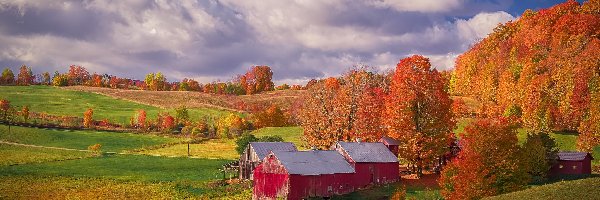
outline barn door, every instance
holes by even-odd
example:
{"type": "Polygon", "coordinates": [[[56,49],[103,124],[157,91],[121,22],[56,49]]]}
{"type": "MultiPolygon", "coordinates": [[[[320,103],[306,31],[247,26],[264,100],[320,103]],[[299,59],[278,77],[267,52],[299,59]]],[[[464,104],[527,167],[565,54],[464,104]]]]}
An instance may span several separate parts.
{"type": "Polygon", "coordinates": [[[311,177],[309,179],[309,197],[316,197],[317,195],[317,190],[316,192],[318,185],[317,187],[317,182],[315,178],[311,177]]]}

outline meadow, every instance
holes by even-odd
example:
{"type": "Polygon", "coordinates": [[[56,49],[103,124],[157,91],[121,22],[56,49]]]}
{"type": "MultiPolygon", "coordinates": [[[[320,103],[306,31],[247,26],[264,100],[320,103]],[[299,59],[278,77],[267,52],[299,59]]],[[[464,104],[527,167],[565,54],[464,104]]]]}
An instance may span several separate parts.
{"type": "Polygon", "coordinates": [[[0,143],[0,157],[3,159],[0,159],[0,166],[12,165],[32,163],[41,163],[51,161],[65,160],[82,158],[90,156],[90,152],[74,151],[63,150],[55,149],[51,149],[35,147],[30,147],[13,145],[5,144],[0,143]]]}
{"type": "Polygon", "coordinates": [[[494,200],[506,200],[521,199],[525,200],[544,199],[562,200],[583,199],[598,199],[600,196],[600,180],[599,176],[594,178],[589,178],[570,181],[565,181],[534,187],[524,190],[492,197],[485,199],[494,200]]]}
{"type": "MultiPolygon", "coordinates": [[[[83,113],[89,108],[94,109],[93,120],[101,120],[106,119],[111,122],[122,124],[129,124],[131,118],[136,114],[138,110],[145,110],[149,119],[154,119],[159,112],[168,112],[174,116],[175,114],[173,107],[162,109],[164,108],[139,103],[128,100],[119,99],[112,97],[89,92],[70,90],[48,86],[0,86],[0,99],[6,99],[10,101],[12,106],[18,110],[23,106],[29,106],[30,112],[42,112],[53,115],[72,116],[83,117],[83,113]]],[[[204,108],[201,107],[189,109],[191,120],[198,120],[202,118],[217,119],[220,117],[228,115],[231,111],[222,110],[211,108],[204,108]]]]}
{"type": "Polygon", "coordinates": [[[43,146],[68,148],[73,149],[86,150],[90,145],[97,144],[102,144],[101,150],[109,152],[119,152],[126,150],[134,149],[168,143],[172,143],[181,141],[181,139],[149,135],[140,135],[127,133],[80,130],[50,129],[11,126],[10,133],[6,125],[0,125],[0,140],[10,142],[43,146]]]}

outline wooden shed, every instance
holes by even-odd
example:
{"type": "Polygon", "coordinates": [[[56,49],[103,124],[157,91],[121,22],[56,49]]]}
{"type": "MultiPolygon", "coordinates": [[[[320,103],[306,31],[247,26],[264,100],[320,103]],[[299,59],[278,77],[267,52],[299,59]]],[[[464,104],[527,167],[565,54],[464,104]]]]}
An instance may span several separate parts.
{"type": "Polygon", "coordinates": [[[399,145],[400,143],[396,140],[390,137],[384,136],[378,141],[382,143],[397,157],[399,152],[399,145]]]}
{"type": "Polygon", "coordinates": [[[339,142],[335,144],[334,149],[342,155],[350,164],[355,170],[353,185],[359,188],[363,188],[371,184],[382,184],[396,182],[399,180],[399,167],[398,158],[382,143],[354,142],[339,142]]]}
{"type": "Polygon", "coordinates": [[[345,159],[337,151],[330,151],[313,150],[309,151],[272,151],[254,171],[254,178],[253,199],[277,199],[281,198],[290,200],[301,199],[312,197],[330,197],[334,195],[346,194],[354,191],[355,187],[352,185],[355,171],[345,159]]]}
{"type": "Polygon", "coordinates": [[[242,179],[253,179],[253,171],[262,161],[267,155],[271,151],[297,151],[296,147],[293,143],[289,142],[251,142],[246,148],[244,152],[240,155],[239,164],[239,177],[242,179]]]}
{"type": "Polygon", "coordinates": [[[554,176],[559,175],[587,174],[591,174],[591,161],[593,158],[591,154],[586,152],[558,152],[558,159],[557,163],[553,165],[549,173],[554,176]]]}

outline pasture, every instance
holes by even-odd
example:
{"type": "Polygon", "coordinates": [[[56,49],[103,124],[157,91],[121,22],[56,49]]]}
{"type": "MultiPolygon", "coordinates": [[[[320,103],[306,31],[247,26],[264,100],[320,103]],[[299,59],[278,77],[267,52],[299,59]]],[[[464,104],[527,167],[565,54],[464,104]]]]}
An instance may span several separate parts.
{"type": "MultiPolygon", "coordinates": [[[[142,109],[147,112],[148,119],[154,119],[159,112],[168,112],[174,116],[174,107],[162,108],[134,102],[130,100],[126,100],[89,92],[62,89],[57,87],[45,86],[0,86],[0,99],[6,99],[10,101],[12,106],[18,110],[23,106],[29,106],[30,112],[42,112],[53,115],[72,116],[83,117],[83,113],[89,108],[94,109],[93,120],[101,120],[106,119],[111,122],[122,124],[128,124],[137,111],[142,109]]],[[[218,118],[227,115],[232,112],[218,109],[204,107],[189,109],[191,120],[198,120],[202,118],[218,118]]]]}
{"type": "Polygon", "coordinates": [[[521,199],[525,200],[544,199],[564,200],[581,199],[598,199],[600,196],[600,180],[599,176],[594,178],[589,178],[570,181],[565,181],[533,187],[525,190],[515,192],[492,197],[485,199],[496,200],[504,200],[521,199]]]}
{"type": "Polygon", "coordinates": [[[64,160],[81,158],[88,157],[91,153],[79,151],[73,151],[54,149],[21,146],[5,144],[0,144],[0,162],[0,166],[33,163],[39,163],[43,162],[64,160]]]}
{"type": "Polygon", "coordinates": [[[97,143],[102,145],[102,151],[119,152],[126,150],[135,149],[167,143],[179,142],[181,139],[147,135],[141,135],[126,133],[108,132],[98,131],[53,129],[49,129],[22,127],[11,126],[11,130],[9,134],[7,125],[0,125],[0,140],[17,143],[44,146],[84,150],[89,146],[97,143]]]}

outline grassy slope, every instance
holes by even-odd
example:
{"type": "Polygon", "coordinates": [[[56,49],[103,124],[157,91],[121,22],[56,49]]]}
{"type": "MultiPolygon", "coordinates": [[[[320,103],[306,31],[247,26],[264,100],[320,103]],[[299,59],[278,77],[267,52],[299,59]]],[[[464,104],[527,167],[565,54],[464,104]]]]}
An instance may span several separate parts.
{"type": "Polygon", "coordinates": [[[104,132],[92,131],[76,131],[66,130],[44,129],[12,126],[10,134],[8,131],[8,127],[4,125],[0,125],[0,140],[25,144],[28,144],[44,146],[59,147],[75,149],[87,149],[88,146],[98,143],[102,145],[102,151],[112,151],[119,152],[125,150],[139,148],[146,146],[151,146],[166,143],[179,141],[179,139],[159,137],[160,136],[150,136],[125,133],[104,132]]]}
{"type": "MultiPolygon", "coordinates": [[[[236,146],[235,139],[230,139],[224,138],[222,139],[214,139],[203,142],[199,144],[190,144],[190,154],[194,157],[214,159],[228,159],[232,160],[240,158],[235,149],[236,146]]],[[[302,133],[302,127],[268,127],[250,132],[258,137],[267,136],[272,136],[277,135],[282,137],[285,141],[292,142],[299,147],[302,143],[301,139],[302,133]]],[[[142,154],[153,155],[176,156],[187,156],[187,144],[181,144],[164,148],[152,150],[143,151],[142,154]]]]}
{"type": "Polygon", "coordinates": [[[508,200],[517,199],[553,199],[557,200],[588,199],[596,199],[600,198],[600,178],[589,178],[585,179],[561,182],[545,185],[539,186],[524,190],[506,194],[489,198],[488,199],[508,200]]]}
{"type": "Polygon", "coordinates": [[[0,144],[0,166],[17,164],[36,163],[51,161],[80,158],[89,156],[89,153],[85,152],[77,151],[72,151],[52,149],[19,146],[13,145],[4,144],[0,144]]]}
{"type": "Polygon", "coordinates": [[[304,146],[302,141],[301,138],[303,134],[303,130],[302,127],[296,126],[298,127],[268,127],[256,130],[250,133],[257,137],[268,136],[280,136],[287,142],[292,142],[298,147],[304,146]]]}
{"type": "Polygon", "coordinates": [[[8,166],[0,167],[0,175],[16,175],[57,176],[80,177],[98,177],[109,178],[118,180],[137,181],[205,181],[222,177],[218,170],[222,164],[230,161],[226,160],[206,159],[178,158],[172,158],[138,155],[113,155],[115,156],[96,157],[74,160],[70,160],[58,162],[50,162],[35,164],[8,166]]]}
{"type": "MultiPolygon", "coordinates": [[[[214,139],[206,141],[199,144],[190,144],[190,155],[194,157],[204,158],[211,159],[225,159],[234,160],[239,158],[239,156],[235,150],[235,145],[234,140],[230,139],[214,139]]],[[[187,144],[180,144],[172,146],[153,150],[142,151],[141,154],[153,155],[174,156],[187,156],[187,144]]]]}
{"type": "MultiPolygon", "coordinates": [[[[29,106],[31,112],[44,112],[55,115],[65,115],[82,117],[84,112],[91,107],[94,111],[93,119],[97,120],[108,119],[109,121],[124,124],[128,124],[131,117],[135,115],[136,111],[142,109],[146,110],[149,119],[154,119],[162,109],[152,106],[145,105],[98,94],[87,92],[68,90],[47,86],[0,86],[0,99],[8,99],[15,108],[19,109],[25,105],[29,106]]],[[[228,114],[231,112],[208,108],[195,108],[190,110],[190,117],[195,120],[206,117],[213,117],[217,118],[228,114]]],[[[166,109],[171,115],[175,114],[174,109],[166,109]]]]}

